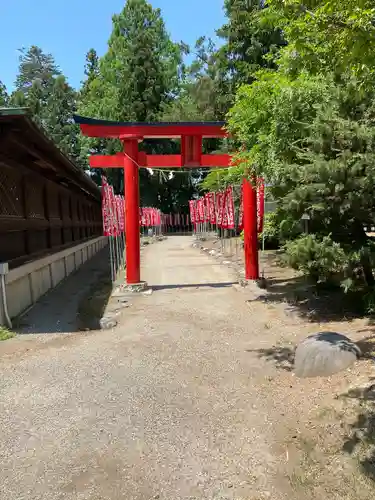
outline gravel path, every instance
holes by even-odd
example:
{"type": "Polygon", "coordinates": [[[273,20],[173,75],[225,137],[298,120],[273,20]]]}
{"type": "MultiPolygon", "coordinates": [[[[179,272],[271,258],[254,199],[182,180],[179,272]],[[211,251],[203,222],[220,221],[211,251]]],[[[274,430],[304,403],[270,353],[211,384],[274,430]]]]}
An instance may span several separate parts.
{"type": "MultiPolygon", "coordinates": [[[[231,285],[234,279],[229,270],[191,247],[191,238],[177,236],[151,246],[143,252],[143,278],[156,289],[151,296],[137,296],[114,331],[73,334],[25,353],[0,358],[1,402],[0,436],[0,498],[5,500],[87,500],[146,500],[151,499],[180,500],[259,500],[269,498],[276,500],[302,498],[300,493],[291,491],[285,473],[285,449],[277,439],[283,428],[279,412],[288,410],[282,394],[269,393],[269,382],[276,373],[273,365],[258,357],[252,350],[267,345],[266,306],[260,304],[255,315],[245,303],[244,296],[231,285]]],[[[304,389],[301,385],[296,389],[302,399],[304,389]]],[[[290,383],[291,377],[286,371],[282,376],[290,383]]]]}

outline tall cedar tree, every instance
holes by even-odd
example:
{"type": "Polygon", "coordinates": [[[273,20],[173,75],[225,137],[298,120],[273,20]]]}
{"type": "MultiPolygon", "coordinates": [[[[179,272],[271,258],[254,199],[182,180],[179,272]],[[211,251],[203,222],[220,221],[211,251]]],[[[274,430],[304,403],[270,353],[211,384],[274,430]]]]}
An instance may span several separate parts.
{"type": "Polygon", "coordinates": [[[128,0],[122,12],[118,15],[113,16],[113,30],[108,45],[108,50],[101,62],[101,74],[113,92],[116,100],[116,105],[110,112],[114,119],[126,120],[143,122],[157,120],[163,103],[171,98],[178,85],[178,75],[177,68],[180,58],[179,46],[172,43],[168,35],[159,9],[155,9],[145,0],[128,0]]]}
{"type": "Polygon", "coordinates": [[[10,99],[11,105],[28,107],[35,122],[44,129],[47,134],[64,153],[70,156],[75,160],[79,159],[78,142],[78,136],[79,130],[72,120],[72,116],[76,108],[76,92],[69,86],[51,54],[45,54],[42,49],[36,46],[32,46],[28,49],[21,50],[19,69],[15,84],[16,88],[10,99]]]}
{"type": "Polygon", "coordinates": [[[59,146],[62,151],[73,159],[77,160],[79,155],[78,146],[78,140],[79,128],[74,124],[72,116],[76,109],[77,102],[77,94],[69,85],[63,75],[60,75],[54,80],[52,89],[42,116],[45,116],[45,129],[54,142],[59,146]]]}
{"type": "Polygon", "coordinates": [[[276,54],[281,46],[285,44],[280,29],[261,22],[260,15],[265,8],[265,2],[261,0],[225,0],[224,5],[227,21],[217,32],[217,35],[225,41],[224,45],[218,50],[217,61],[221,69],[227,76],[229,80],[231,93],[235,92],[239,85],[253,82],[256,72],[262,68],[275,67],[272,56],[276,54]]]}
{"type": "Polygon", "coordinates": [[[43,89],[50,89],[52,85],[51,83],[55,77],[62,73],[56,64],[52,55],[44,53],[42,49],[36,46],[32,46],[27,49],[24,48],[20,50],[19,65],[19,69],[15,84],[16,90],[22,92],[27,95],[34,81],[39,80],[43,89]]]}
{"type": "MultiPolygon", "coordinates": [[[[168,35],[159,9],[154,9],[146,0],[129,0],[120,14],[113,16],[113,29],[108,44],[108,52],[100,59],[97,73],[89,52],[87,59],[88,74],[79,108],[79,113],[90,116],[123,121],[158,121],[163,106],[172,99],[176,92],[179,82],[179,69],[181,61],[181,50],[179,45],[172,43],[168,35]]],[[[144,204],[159,204],[162,196],[159,192],[158,176],[151,176],[147,170],[141,168],[140,175],[141,199],[144,204]]],[[[82,138],[82,158],[87,160],[87,154],[94,152],[111,154],[121,149],[121,145],[116,141],[82,138]]],[[[123,174],[120,168],[108,173],[117,192],[123,192],[123,174]]],[[[149,152],[170,150],[173,145],[152,141],[141,144],[149,152]]]]}

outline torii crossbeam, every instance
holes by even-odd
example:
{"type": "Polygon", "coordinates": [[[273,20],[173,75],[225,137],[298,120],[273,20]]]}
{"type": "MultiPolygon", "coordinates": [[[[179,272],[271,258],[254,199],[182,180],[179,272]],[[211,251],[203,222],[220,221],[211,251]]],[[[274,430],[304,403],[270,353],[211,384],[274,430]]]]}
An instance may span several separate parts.
{"type": "MultiPolygon", "coordinates": [[[[118,122],[88,118],[74,115],[74,121],[80,125],[81,132],[85,135],[91,137],[115,138],[123,141],[123,152],[112,156],[100,155],[90,155],[90,168],[124,168],[125,186],[125,217],[126,239],[126,272],[127,284],[131,285],[140,283],[140,256],[139,187],[138,167],[153,168],[198,168],[203,167],[216,168],[225,168],[231,166],[231,156],[227,154],[215,154],[203,155],[202,150],[202,144],[203,138],[223,138],[228,135],[225,129],[225,122],[183,122],[174,123],[166,122],[148,123],[118,122]],[[147,155],[139,150],[138,143],[150,138],[179,138],[181,142],[181,155],[147,155]]],[[[256,189],[245,181],[244,186],[244,216],[246,279],[259,279],[258,262],[257,235],[256,189]]]]}

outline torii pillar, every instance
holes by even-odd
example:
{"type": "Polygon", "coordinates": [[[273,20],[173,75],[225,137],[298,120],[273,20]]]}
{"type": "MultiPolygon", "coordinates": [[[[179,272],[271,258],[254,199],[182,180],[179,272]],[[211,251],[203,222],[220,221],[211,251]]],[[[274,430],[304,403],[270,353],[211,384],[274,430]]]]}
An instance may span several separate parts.
{"type": "Polygon", "coordinates": [[[126,276],[128,284],[136,284],[141,282],[140,273],[140,213],[139,176],[138,161],[139,159],[138,138],[128,138],[123,140],[124,154],[123,162],[124,170],[125,225],[126,235],[126,276]]]}
{"type": "MultiPolygon", "coordinates": [[[[224,122],[147,123],[118,122],[103,120],[98,120],[74,115],[75,122],[79,124],[82,134],[91,137],[115,138],[121,140],[123,144],[123,152],[112,156],[94,155],[90,156],[90,168],[124,168],[125,192],[126,269],[126,280],[128,285],[141,284],[140,267],[140,224],[139,167],[150,168],[199,168],[203,167],[216,168],[228,168],[232,163],[231,156],[227,154],[202,154],[202,138],[218,138],[227,136],[224,122]],[[181,155],[147,155],[139,151],[138,145],[144,138],[181,138],[181,155]]],[[[244,219],[245,277],[249,280],[259,279],[257,230],[256,186],[244,179],[244,219]]]]}

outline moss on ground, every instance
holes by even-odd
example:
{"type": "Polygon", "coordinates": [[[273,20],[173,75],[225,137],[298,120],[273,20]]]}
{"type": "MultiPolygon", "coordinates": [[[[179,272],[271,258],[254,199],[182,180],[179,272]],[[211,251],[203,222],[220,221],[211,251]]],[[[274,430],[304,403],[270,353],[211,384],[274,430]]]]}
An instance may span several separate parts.
{"type": "Polygon", "coordinates": [[[0,327],[0,341],[8,340],[9,339],[14,337],[15,335],[16,334],[5,327],[1,326],[0,327]]]}

